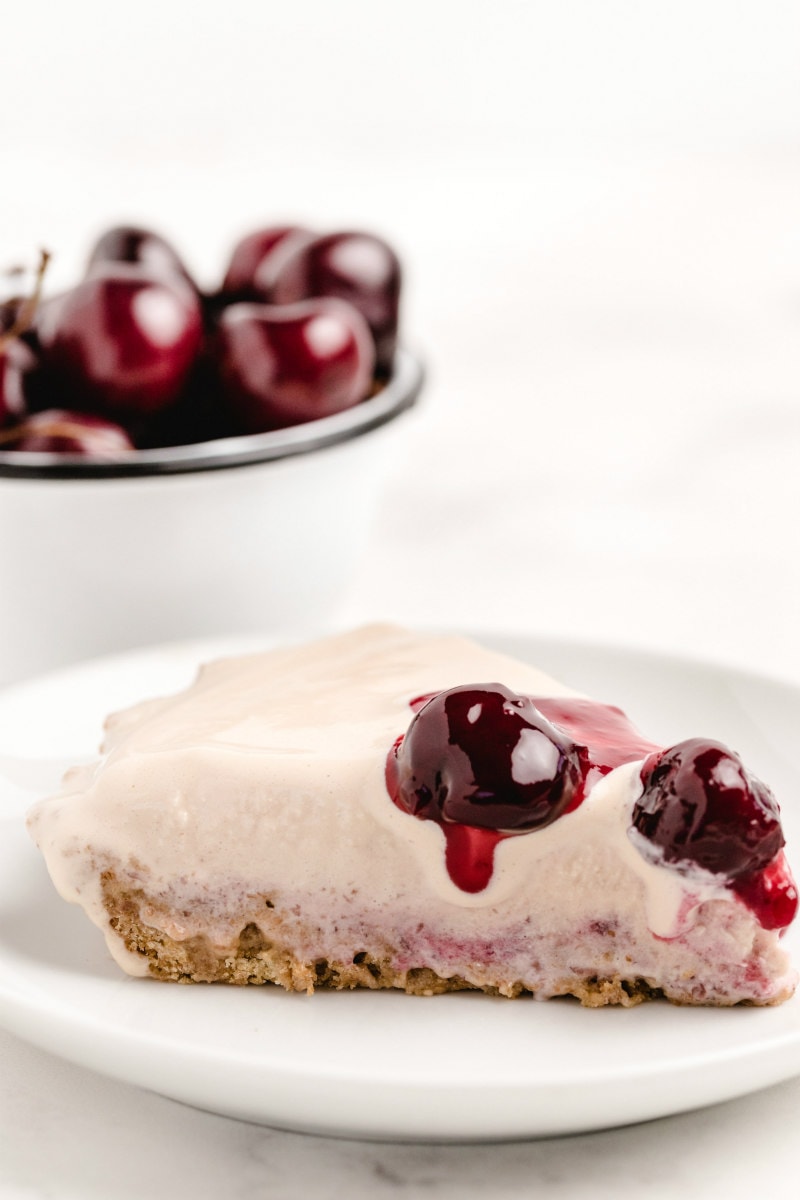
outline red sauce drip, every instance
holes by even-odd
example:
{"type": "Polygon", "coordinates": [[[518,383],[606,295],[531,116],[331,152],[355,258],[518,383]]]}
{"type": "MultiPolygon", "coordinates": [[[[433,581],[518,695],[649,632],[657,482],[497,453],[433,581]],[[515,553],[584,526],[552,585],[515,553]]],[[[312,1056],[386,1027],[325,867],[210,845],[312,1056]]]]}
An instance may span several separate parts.
{"type": "MultiPolygon", "coordinates": [[[[482,891],[487,887],[493,874],[494,854],[497,843],[508,835],[502,832],[458,823],[439,823],[445,837],[445,864],[452,882],[463,891],[472,894],[482,891]]],[[[404,739],[402,735],[396,739],[387,757],[385,768],[385,781],[387,790],[394,803],[405,812],[399,794],[397,756],[404,739]]],[[[426,703],[429,697],[424,697],[412,702],[411,707],[416,711],[426,703]]]]}
{"type": "Polygon", "coordinates": [[[798,907],[798,891],[782,850],[772,862],[761,870],[733,880],[730,887],[754,914],[761,925],[767,930],[784,929],[794,920],[798,907]]]}
{"type": "Polygon", "coordinates": [[[494,852],[497,844],[509,835],[499,831],[455,823],[441,825],[446,839],[445,863],[451,879],[455,885],[465,892],[474,894],[487,888],[493,874],[494,852]]]}

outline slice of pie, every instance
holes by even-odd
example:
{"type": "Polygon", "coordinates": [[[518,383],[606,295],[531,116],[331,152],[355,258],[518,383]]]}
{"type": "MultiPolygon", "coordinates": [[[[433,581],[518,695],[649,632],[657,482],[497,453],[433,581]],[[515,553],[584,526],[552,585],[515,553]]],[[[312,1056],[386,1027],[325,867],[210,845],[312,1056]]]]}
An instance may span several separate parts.
{"type": "Polygon", "coordinates": [[[786,862],[779,810],[771,792],[721,743],[698,738],[665,749],[641,736],[619,709],[581,697],[535,669],[458,637],[423,636],[393,627],[373,626],[303,646],[214,662],[179,696],[149,701],[109,719],[101,762],[68,773],[61,794],[37,804],[28,821],[60,894],[85,908],[125,971],[165,980],[273,984],[309,993],[316,988],[398,988],[417,995],[472,988],[500,995],[572,996],[591,1006],[661,997],[686,1004],[772,1004],[790,997],[797,979],[780,937],[795,915],[798,896],[786,862]]]}

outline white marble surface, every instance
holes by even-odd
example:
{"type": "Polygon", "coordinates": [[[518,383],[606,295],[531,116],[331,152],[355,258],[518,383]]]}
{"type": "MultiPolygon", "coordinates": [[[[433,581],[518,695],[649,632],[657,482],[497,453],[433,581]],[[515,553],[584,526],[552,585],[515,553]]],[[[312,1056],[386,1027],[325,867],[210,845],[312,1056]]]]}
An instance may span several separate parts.
{"type": "MultiPolygon", "coordinates": [[[[430,363],[425,403],[408,425],[404,456],[384,489],[369,554],[333,622],[389,617],[420,624],[520,630],[701,656],[800,681],[800,223],[800,114],[796,70],[800,26],[794,5],[743,3],[732,22],[722,2],[662,6],[586,5],[507,5],[490,31],[454,7],[410,3],[383,36],[396,39],[402,50],[380,60],[347,32],[368,10],[357,2],[310,7],[311,17],[272,14],[278,33],[243,2],[226,6],[231,23],[208,40],[184,3],[159,4],[160,40],[145,11],[131,29],[91,0],[80,0],[44,30],[34,27],[34,7],[20,6],[4,39],[6,95],[27,98],[4,128],[5,208],[0,255],[6,261],[45,241],[62,248],[54,282],[67,279],[99,226],[127,215],[162,227],[211,280],[234,233],[287,213],[325,226],[370,225],[390,235],[408,266],[406,330],[430,363]],[[367,52],[369,103],[345,82],[367,52]],[[298,70],[314,103],[283,104],[298,70]],[[300,60],[280,51],[303,45],[300,60]]],[[[83,1200],[148,1196],[241,1197],[527,1196],[604,1197],[632,1191],[651,1197],[745,1197],[796,1192],[800,1168],[794,1143],[800,1080],[712,1109],[633,1128],[565,1139],[494,1146],[412,1146],[329,1141],[254,1127],[194,1111],[73,1067],[0,1032],[0,1196],[5,1200],[83,1200]]]]}
{"type": "Polygon", "coordinates": [[[200,1200],[304,1197],[380,1199],[399,1196],[439,1197],[449,1200],[487,1196],[504,1200],[540,1194],[573,1200],[613,1200],[623,1189],[660,1200],[727,1197],[740,1200],[756,1195],[792,1195],[797,1186],[797,1150],[792,1144],[800,1092],[798,1081],[726,1105],[632,1128],[561,1139],[493,1145],[440,1146],[369,1143],[315,1138],[269,1130],[194,1111],[53,1060],[0,1034],[0,1053],[5,1068],[0,1100],[0,1195],[17,1200],[45,1197],[61,1200],[138,1200],[142,1197],[192,1196],[200,1200]]]}

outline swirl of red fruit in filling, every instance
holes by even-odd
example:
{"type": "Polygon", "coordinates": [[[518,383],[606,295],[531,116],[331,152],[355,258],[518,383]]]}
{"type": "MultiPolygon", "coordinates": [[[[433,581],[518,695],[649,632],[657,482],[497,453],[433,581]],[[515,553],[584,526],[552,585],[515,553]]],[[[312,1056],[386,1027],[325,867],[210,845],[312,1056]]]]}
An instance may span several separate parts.
{"type": "Polygon", "coordinates": [[[797,906],[797,893],[782,852],[784,842],[777,805],[769,789],[745,771],[740,759],[718,743],[697,739],[663,750],[640,735],[620,709],[583,698],[536,698],[517,694],[500,683],[462,685],[411,701],[415,716],[386,759],[386,785],[394,804],[411,815],[440,824],[445,837],[445,865],[454,884],[469,894],[484,890],[492,878],[495,847],[504,838],[536,832],[577,808],[599,778],[620,765],[645,759],[641,774],[643,790],[633,809],[632,828],[638,832],[637,849],[651,859],[685,874],[694,865],[721,878],[754,913],[764,928],[783,928],[793,920],[797,906]]]}

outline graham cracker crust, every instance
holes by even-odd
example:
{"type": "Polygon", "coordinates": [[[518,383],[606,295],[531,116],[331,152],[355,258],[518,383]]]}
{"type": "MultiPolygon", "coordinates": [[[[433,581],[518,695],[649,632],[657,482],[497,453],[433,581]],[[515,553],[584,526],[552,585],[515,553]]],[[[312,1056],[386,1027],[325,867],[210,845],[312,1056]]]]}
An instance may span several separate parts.
{"type": "MultiPolygon", "coordinates": [[[[347,961],[318,958],[306,961],[299,958],[280,942],[280,916],[274,912],[270,899],[264,896],[266,931],[251,921],[242,928],[235,943],[221,950],[202,935],[179,940],[141,919],[142,908],[153,910],[153,902],[141,890],[122,887],[111,870],[101,876],[103,895],[110,926],[122,940],[127,950],[146,962],[147,972],[152,978],[180,983],[223,983],[241,986],[275,984],[289,991],[311,994],[318,989],[396,989],[415,996],[430,996],[459,991],[476,991],[512,999],[537,993],[518,979],[496,979],[492,984],[478,985],[456,974],[445,978],[426,966],[397,971],[391,964],[394,957],[390,947],[365,949],[356,946],[347,961]]],[[[629,1008],[655,998],[685,1005],[721,1003],[691,994],[669,994],[644,978],[617,975],[562,978],[548,992],[548,996],[574,997],[583,1007],[596,1008],[613,1005],[629,1008]]]]}

